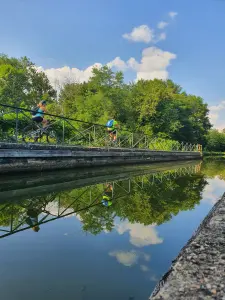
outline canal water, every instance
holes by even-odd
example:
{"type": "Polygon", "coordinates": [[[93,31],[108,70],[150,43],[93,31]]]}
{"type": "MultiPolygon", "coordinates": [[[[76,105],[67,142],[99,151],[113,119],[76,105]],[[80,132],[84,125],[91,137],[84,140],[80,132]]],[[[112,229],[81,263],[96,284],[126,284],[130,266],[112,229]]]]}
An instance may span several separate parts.
{"type": "Polygon", "coordinates": [[[225,161],[210,158],[203,162],[195,162],[176,164],[163,164],[148,166],[127,167],[63,172],[23,175],[0,178],[0,300],[38,300],[42,299],[89,300],[103,300],[128,299],[144,300],[148,299],[157,282],[170,266],[172,261],[194,233],[200,223],[225,190],[225,161]]]}

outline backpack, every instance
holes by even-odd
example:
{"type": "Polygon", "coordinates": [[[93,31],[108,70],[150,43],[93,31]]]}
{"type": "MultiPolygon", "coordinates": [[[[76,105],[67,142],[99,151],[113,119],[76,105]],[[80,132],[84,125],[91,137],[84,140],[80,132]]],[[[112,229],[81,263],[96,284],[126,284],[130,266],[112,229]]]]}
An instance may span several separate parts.
{"type": "Polygon", "coordinates": [[[114,119],[110,120],[106,123],[106,127],[110,128],[113,127],[114,120],[112,120],[114,119]]]}
{"type": "Polygon", "coordinates": [[[36,107],[32,107],[31,110],[31,115],[35,116],[38,111],[39,107],[35,106],[36,107]]]}

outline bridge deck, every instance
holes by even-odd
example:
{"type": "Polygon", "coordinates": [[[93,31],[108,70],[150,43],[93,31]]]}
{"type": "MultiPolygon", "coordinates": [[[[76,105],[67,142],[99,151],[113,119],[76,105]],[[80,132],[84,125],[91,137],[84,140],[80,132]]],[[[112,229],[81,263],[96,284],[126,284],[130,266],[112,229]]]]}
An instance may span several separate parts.
{"type": "Polygon", "coordinates": [[[144,149],[128,148],[104,148],[90,147],[70,146],[39,144],[34,144],[0,143],[0,174],[3,173],[27,171],[34,171],[60,169],[66,169],[78,167],[116,165],[146,163],[152,162],[175,161],[201,159],[201,152],[183,151],[156,151],[144,149]]]}

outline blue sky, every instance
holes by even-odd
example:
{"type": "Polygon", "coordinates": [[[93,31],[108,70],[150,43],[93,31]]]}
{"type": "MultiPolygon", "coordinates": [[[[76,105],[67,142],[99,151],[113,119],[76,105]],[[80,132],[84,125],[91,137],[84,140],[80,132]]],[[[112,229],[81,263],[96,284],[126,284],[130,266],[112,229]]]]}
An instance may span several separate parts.
{"type": "Polygon", "coordinates": [[[1,2],[0,34],[0,52],[17,57],[26,55],[46,72],[53,82],[56,78],[61,84],[67,77],[77,80],[86,80],[91,73],[91,68],[95,63],[102,64],[110,63],[113,68],[124,70],[126,80],[133,80],[137,78],[151,79],[153,77],[164,78],[169,77],[184,88],[187,92],[202,96],[212,107],[211,112],[213,121],[218,128],[223,128],[223,114],[225,110],[225,93],[224,89],[225,67],[225,40],[223,36],[225,25],[225,0],[129,0],[78,0],[8,0],[1,2]],[[161,29],[157,28],[158,23],[162,21],[168,23],[166,27],[161,29]],[[175,11],[178,15],[168,15],[175,11]]]}

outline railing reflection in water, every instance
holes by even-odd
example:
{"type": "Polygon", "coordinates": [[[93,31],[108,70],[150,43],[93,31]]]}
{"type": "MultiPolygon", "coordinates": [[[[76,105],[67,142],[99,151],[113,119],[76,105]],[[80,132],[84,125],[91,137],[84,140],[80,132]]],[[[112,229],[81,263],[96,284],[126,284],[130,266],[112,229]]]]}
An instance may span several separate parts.
{"type": "Polygon", "coordinates": [[[144,190],[151,186],[153,189],[164,182],[172,182],[176,179],[196,174],[200,174],[201,164],[198,164],[180,168],[176,170],[166,171],[148,175],[141,175],[124,180],[118,180],[81,188],[75,190],[58,193],[53,193],[46,196],[39,196],[23,200],[25,201],[16,201],[2,204],[0,210],[0,238],[2,238],[29,229],[38,232],[41,225],[58,219],[70,216],[80,216],[83,212],[91,210],[96,207],[99,207],[103,211],[106,209],[113,210],[114,205],[116,205],[118,201],[132,194],[132,190],[138,189],[139,191],[144,190]]]}

